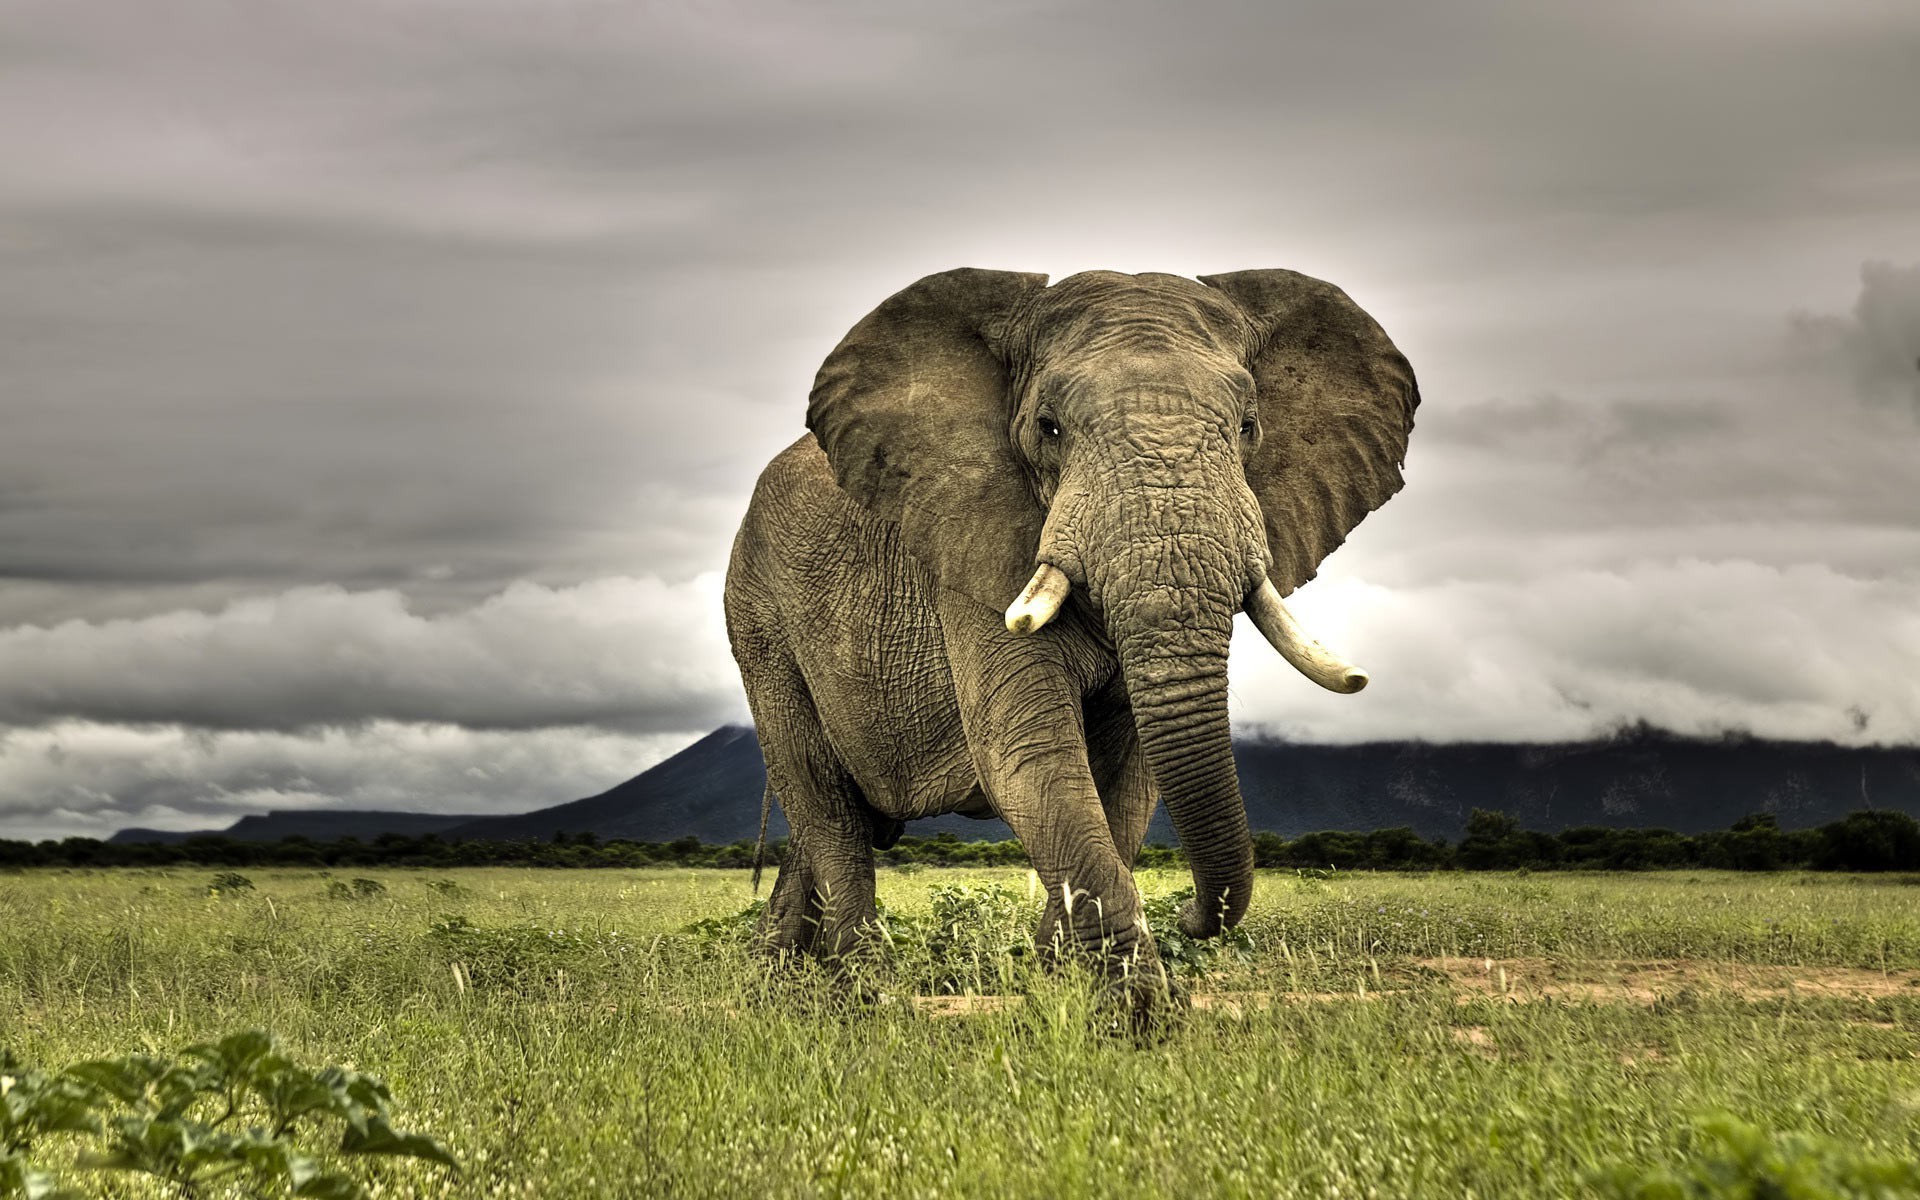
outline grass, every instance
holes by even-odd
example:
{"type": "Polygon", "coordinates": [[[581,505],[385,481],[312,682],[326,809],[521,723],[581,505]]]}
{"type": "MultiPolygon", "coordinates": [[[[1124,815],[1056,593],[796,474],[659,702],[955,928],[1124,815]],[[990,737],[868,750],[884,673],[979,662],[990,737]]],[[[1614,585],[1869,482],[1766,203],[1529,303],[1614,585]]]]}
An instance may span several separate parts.
{"type": "MultiPolygon", "coordinates": [[[[1863,1154],[1920,1158],[1920,985],[1920,879],[1821,875],[1262,875],[1248,922],[1255,950],[1189,985],[1210,999],[1152,1045],[1103,1034],[1097,992],[1075,976],[1039,976],[1016,950],[1028,911],[1024,871],[882,872],[882,902],[910,928],[936,885],[997,883],[1015,896],[1000,927],[935,953],[905,937],[879,985],[895,995],[977,991],[1026,997],[940,1018],[905,1000],[858,1007],[821,971],[771,976],[729,935],[686,935],[689,923],[737,912],[749,901],[745,871],[367,871],[384,890],[301,871],[253,871],[252,886],[209,894],[210,869],[0,876],[0,1044],[45,1067],[143,1048],[166,1051],[249,1024],[272,1028],[307,1062],[342,1062],[387,1078],[404,1126],[440,1137],[468,1166],[460,1180],[405,1162],[373,1167],[381,1196],[579,1196],[1578,1195],[1609,1166],[1683,1164],[1695,1125],[1721,1110],[1767,1130],[1834,1139],[1863,1154]],[[1638,990],[1557,992],[1543,980],[1610,980],[1637,970],[1638,990]],[[1842,972],[1880,985],[1825,994],[1793,985],[1842,972]]],[[[158,1195],[68,1169],[69,1151],[49,1143],[40,1161],[100,1196],[158,1195]]],[[[1142,872],[1143,888],[1160,895],[1187,882],[1178,872],[1142,872]]]]}

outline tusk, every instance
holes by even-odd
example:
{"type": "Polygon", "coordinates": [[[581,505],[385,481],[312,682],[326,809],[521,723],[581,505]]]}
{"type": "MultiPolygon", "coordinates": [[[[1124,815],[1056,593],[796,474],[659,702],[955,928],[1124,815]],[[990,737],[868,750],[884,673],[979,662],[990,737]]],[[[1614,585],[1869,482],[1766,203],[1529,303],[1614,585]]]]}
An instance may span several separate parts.
{"type": "Polygon", "coordinates": [[[1007,611],[1005,620],[1007,629],[1016,634],[1027,634],[1039,630],[1055,617],[1070,592],[1071,585],[1068,578],[1061,570],[1049,563],[1041,563],[1020,595],[1007,611]]]}
{"type": "Polygon", "coordinates": [[[1267,578],[1247,601],[1245,611],[1262,634],[1287,661],[1309,679],[1327,689],[1344,694],[1356,693],[1367,685],[1369,678],[1367,672],[1347,662],[1307,635],[1284,604],[1271,580],[1267,578]]]}

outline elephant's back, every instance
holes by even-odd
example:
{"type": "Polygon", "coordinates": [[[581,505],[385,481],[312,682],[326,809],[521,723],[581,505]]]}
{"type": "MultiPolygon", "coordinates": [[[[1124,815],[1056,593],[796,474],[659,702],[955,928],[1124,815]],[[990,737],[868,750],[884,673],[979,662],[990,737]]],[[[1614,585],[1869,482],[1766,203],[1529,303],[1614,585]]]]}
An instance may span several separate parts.
{"type": "Polygon", "coordinates": [[[873,551],[877,542],[898,541],[891,522],[875,522],[838,487],[824,452],[809,433],[776,455],[759,477],[734,545],[732,570],[756,573],[767,579],[794,571],[835,573],[846,569],[851,551],[873,551]]]}
{"type": "Polygon", "coordinates": [[[963,738],[930,578],[902,546],[897,524],[867,514],[840,489],[824,455],[810,435],[788,447],[763,471],[735,544],[726,595],[730,633],[744,671],[771,660],[792,664],[833,745],[872,806],[890,815],[909,818],[953,809],[975,785],[963,738]]]}

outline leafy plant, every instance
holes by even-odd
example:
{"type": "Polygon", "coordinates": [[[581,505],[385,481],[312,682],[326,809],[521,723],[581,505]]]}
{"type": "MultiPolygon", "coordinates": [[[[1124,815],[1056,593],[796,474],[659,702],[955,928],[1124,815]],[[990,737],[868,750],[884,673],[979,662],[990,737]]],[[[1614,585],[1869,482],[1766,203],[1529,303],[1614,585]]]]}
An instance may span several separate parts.
{"type": "Polygon", "coordinates": [[[208,887],[208,895],[216,895],[254,890],[254,885],[250,878],[237,872],[223,872],[214,876],[208,887]]]}
{"type": "Polygon", "coordinates": [[[428,940],[447,956],[463,986],[515,986],[553,983],[561,978],[566,967],[589,957],[612,958],[627,955],[635,947],[618,931],[599,933],[531,925],[501,928],[481,927],[461,915],[451,915],[429,926],[428,940]]]}
{"type": "Polygon", "coordinates": [[[399,1132],[390,1125],[391,1094],[378,1078],[334,1065],[312,1071],[294,1064],[268,1032],[250,1029],[186,1048],[176,1061],[142,1054],[83,1062],[55,1075],[22,1067],[9,1053],[0,1052],[0,1198],[42,1200],[78,1195],[57,1189],[49,1173],[29,1165],[25,1154],[49,1133],[90,1136],[100,1143],[77,1157],[79,1167],[145,1174],[172,1186],[180,1197],[196,1197],[209,1185],[248,1181],[254,1190],[327,1200],[358,1200],[368,1194],[349,1174],[326,1170],[294,1138],[338,1121],[340,1154],[411,1157],[459,1169],[447,1148],[428,1136],[399,1132]]]}
{"type": "Polygon", "coordinates": [[[1225,930],[1213,939],[1195,939],[1181,932],[1178,922],[1179,914],[1195,894],[1193,888],[1187,887],[1165,895],[1149,898],[1143,902],[1148,927],[1152,930],[1162,961],[1169,973],[1194,977],[1202,975],[1219,963],[1223,956],[1237,963],[1252,963],[1256,944],[1244,926],[1236,926],[1225,930]]]}
{"type": "Polygon", "coordinates": [[[965,956],[1021,958],[1032,952],[1033,905],[1020,892],[1000,884],[940,883],[928,889],[933,918],[925,941],[935,957],[965,956]]]}
{"type": "Polygon", "coordinates": [[[1851,1146],[1799,1133],[1772,1135],[1759,1127],[1723,1113],[1703,1119],[1690,1133],[1692,1156],[1682,1169],[1633,1165],[1615,1167],[1598,1175],[1595,1181],[1601,1195],[1621,1200],[1879,1200],[1920,1196],[1920,1165],[1908,1159],[1871,1156],[1851,1146]]]}
{"type": "Polygon", "coordinates": [[[708,944],[746,944],[757,927],[767,903],[764,898],[757,898],[738,912],[700,919],[685,926],[682,931],[708,944]]]}
{"type": "Polygon", "coordinates": [[[56,1188],[51,1175],[30,1165],[26,1157],[39,1139],[53,1133],[99,1133],[101,1124],[86,1090],[75,1081],[23,1066],[10,1051],[0,1050],[0,1197],[24,1197],[28,1200],[47,1200],[78,1195],[56,1188]]]}

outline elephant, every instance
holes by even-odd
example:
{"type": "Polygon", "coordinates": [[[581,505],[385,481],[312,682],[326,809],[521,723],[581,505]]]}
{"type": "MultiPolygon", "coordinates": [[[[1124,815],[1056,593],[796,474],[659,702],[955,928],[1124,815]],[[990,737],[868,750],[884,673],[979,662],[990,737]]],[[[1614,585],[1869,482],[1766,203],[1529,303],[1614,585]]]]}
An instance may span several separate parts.
{"type": "Polygon", "coordinates": [[[1021,842],[1049,898],[1035,939],[1051,960],[1063,947],[1104,967],[1119,988],[1164,995],[1167,983],[1131,872],[1156,805],[1163,799],[1191,866],[1196,894],[1177,919],[1185,934],[1209,938],[1243,919],[1255,879],[1252,841],[1229,738],[1227,659],[1234,616],[1241,611],[1302,674],[1337,693],[1359,691],[1368,675],[1306,636],[1283,603],[1362,518],[1397,492],[1419,393],[1411,367],[1377,323],[1336,286],[1288,270],[1268,269],[1198,277],[1093,271],[1049,283],[1047,275],[965,268],[927,276],[879,304],[825,358],[808,399],[807,430],[761,473],[732,549],[724,596],[728,633],[763,749],[769,789],[788,817],[792,838],[758,931],[767,950],[838,960],[862,944],[875,917],[875,851],[893,845],[908,820],[949,813],[1002,818],[1021,842]]]}

